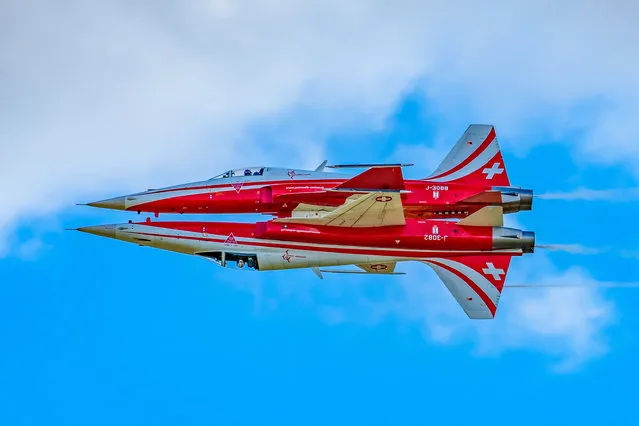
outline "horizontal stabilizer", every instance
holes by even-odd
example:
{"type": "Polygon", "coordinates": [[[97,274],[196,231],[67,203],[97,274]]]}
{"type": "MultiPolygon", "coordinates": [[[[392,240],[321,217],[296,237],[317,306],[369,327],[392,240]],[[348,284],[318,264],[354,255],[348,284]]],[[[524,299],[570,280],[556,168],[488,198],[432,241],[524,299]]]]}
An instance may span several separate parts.
{"type": "Polygon", "coordinates": [[[471,256],[447,258],[431,258],[424,260],[436,273],[446,286],[470,319],[492,319],[495,315],[512,256],[506,255],[487,255],[485,256],[471,256]]]}
{"type": "Polygon", "coordinates": [[[496,227],[503,226],[503,208],[500,206],[488,206],[483,208],[471,215],[459,221],[457,225],[472,226],[489,226],[496,227]]]}
{"type": "Polygon", "coordinates": [[[382,167],[373,167],[339,185],[333,189],[340,190],[344,189],[353,190],[386,190],[399,191],[404,189],[404,180],[400,166],[386,166],[382,167]]]}

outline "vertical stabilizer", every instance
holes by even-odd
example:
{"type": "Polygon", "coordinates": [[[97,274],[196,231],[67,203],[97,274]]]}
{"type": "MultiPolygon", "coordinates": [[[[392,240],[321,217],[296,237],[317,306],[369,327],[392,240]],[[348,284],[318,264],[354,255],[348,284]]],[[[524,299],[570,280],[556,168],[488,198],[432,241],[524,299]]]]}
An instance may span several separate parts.
{"type": "Polygon", "coordinates": [[[510,186],[510,182],[496,135],[494,126],[474,124],[469,127],[433,174],[424,180],[441,183],[460,183],[477,186],[510,186]]]}

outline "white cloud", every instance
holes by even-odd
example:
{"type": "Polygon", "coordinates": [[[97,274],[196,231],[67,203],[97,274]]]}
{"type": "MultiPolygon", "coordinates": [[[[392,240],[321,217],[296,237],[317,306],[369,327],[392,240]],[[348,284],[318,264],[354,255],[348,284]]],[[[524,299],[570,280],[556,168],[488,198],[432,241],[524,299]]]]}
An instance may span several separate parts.
{"type": "Polygon", "coordinates": [[[607,353],[609,349],[605,333],[615,320],[615,305],[605,299],[600,284],[579,267],[558,272],[543,254],[514,260],[508,280],[508,284],[520,284],[574,286],[561,288],[505,288],[495,318],[489,321],[469,320],[463,311],[445,287],[426,265],[416,263],[402,264],[399,269],[409,273],[404,277],[377,277],[385,280],[383,296],[373,297],[366,293],[375,278],[368,277],[359,286],[356,278],[348,277],[348,284],[337,278],[321,282],[322,291],[339,289],[341,293],[333,297],[334,303],[313,302],[319,315],[330,325],[348,322],[373,325],[387,318],[397,318],[406,323],[420,326],[427,339],[441,345],[461,345],[472,341],[477,356],[496,356],[503,353],[524,350],[544,354],[549,360],[554,370],[560,372],[570,372],[607,353]]]}
{"type": "Polygon", "coordinates": [[[242,161],[313,165],[323,157],[322,139],[336,129],[380,126],[404,90],[419,82],[432,107],[451,119],[441,132],[458,136],[469,119],[496,123],[510,148],[533,143],[530,123],[556,140],[574,131],[583,132],[583,144],[574,147],[584,161],[631,164],[639,158],[633,131],[639,96],[637,43],[639,5],[633,1],[505,2],[427,2],[411,0],[392,2],[291,1],[263,2],[258,0],[173,2],[88,2],[67,1],[53,3],[45,1],[3,2],[0,6],[0,180],[4,183],[0,196],[0,228],[6,237],[24,217],[49,214],[76,201],[126,191],[202,178],[242,161]],[[253,127],[262,125],[278,128],[267,140],[253,127]],[[595,100],[595,108],[586,115],[574,108],[595,100]]]}
{"type": "Polygon", "coordinates": [[[560,371],[569,371],[592,359],[605,355],[609,350],[605,336],[605,331],[614,321],[615,311],[614,304],[604,299],[597,282],[584,271],[576,268],[550,275],[539,275],[535,278],[529,278],[534,285],[571,285],[576,287],[535,289],[531,288],[517,288],[505,289],[501,304],[503,304],[497,326],[492,328],[481,323],[477,329],[480,336],[480,351],[486,352],[533,348],[545,353],[556,359],[555,368],[560,371]]]}

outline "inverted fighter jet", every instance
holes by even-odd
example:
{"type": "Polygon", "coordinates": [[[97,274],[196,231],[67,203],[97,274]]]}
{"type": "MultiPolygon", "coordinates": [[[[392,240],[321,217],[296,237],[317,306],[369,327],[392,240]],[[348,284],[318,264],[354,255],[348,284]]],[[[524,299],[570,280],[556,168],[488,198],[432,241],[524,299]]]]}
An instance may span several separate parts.
{"type": "Polygon", "coordinates": [[[424,179],[404,180],[402,172],[403,164],[372,165],[368,164],[328,166],[337,169],[352,167],[368,168],[364,172],[353,177],[339,173],[325,171],[326,161],[313,171],[267,167],[250,167],[227,171],[208,180],[142,192],[90,203],[94,207],[154,213],[233,213],[263,213],[282,218],[306,215],[309,204],[335,208],[354,195],[377,191],[400,191],[406,218],[461,218],[469,216],[486,206],[501,206],[505,214],[532,209],[533,192],[529,190],[511,186],[493,125],[471,125],[462,136],[434,173],[424,179]]]}
{"type": "Polygon", "coordinates": [[[433,268],[469,317],[473,319],[489,319],[494,317],[512,257],[534,252],[535,233],[503,227],[502,206],[486,207],[459,221],[406,218],[401,191],[380,191],[351,194],[343,204],[334,209],[306,207],[307,214],[255,223],[186,222],[146,222],[84,227],[80,231],[142,245],[193,255],[210,260],[221,266],[263,271],[302,268],[311,268],[321,278],[326,273],[396,274],[396,263],[407,261],[419,261],[433,268]],[[322,269],[347,266],[358,269],[322,269]]]}

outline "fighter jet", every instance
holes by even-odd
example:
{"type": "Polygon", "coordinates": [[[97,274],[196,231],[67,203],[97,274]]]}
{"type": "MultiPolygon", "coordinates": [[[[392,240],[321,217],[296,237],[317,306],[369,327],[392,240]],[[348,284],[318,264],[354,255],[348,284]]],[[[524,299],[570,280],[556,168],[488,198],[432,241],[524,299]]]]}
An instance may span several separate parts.
{"type": "Polygon", "coordinates": [[[261,213],[283,218],[305,214],[309,205],[321,205],[331,209],[341,205],[352,195],[376,191],[400,191],[405,214],[410,218],[461,218],[469,216],[486,206],[500,206],[506,214],[532,209],[533,194],[531,190],[511,186],[494,127],[490,125],[470,125],[462,136],[434,173],[423,179],[404,180],[402,170],[403,164],[364,164],[327,166],[340,170],[351,167],[368,168],[364,172],[354,177],[339,173],[325,171],[326,161],[313,171],[267,167],[250,167],[227,171],[208,180],[142,192],[90,203],[94,207],[154,213],[235,213],[261,213]]]}
{"type": "Polygon", "coordinates": [[[145,222],[83,227],[80,231],[146,246],[193,255],[210,260],[221,266],[263,271],[302,268],[311,268],[321,278],[326,273],[396,274],[396,263],[408,261],[419,261],[433,268],[465,312],[471,319],[487,319],[494,318],[512,257],[534,252],[535,233],[504,227],[502,207],[486,207],[459,221],[406,218],[401,191],[376,191],[360,194],[351,194],[342,205],[334,209],[319,209],[309,214],[254,223],[190,222],[153,222],[149,219],[145,222]],[[333,269],[349,265],[352,269],[333,269]]]}

